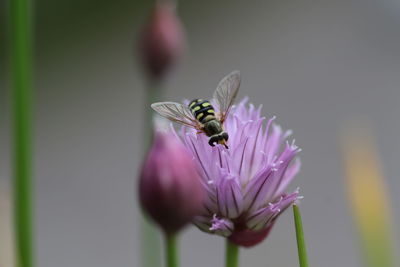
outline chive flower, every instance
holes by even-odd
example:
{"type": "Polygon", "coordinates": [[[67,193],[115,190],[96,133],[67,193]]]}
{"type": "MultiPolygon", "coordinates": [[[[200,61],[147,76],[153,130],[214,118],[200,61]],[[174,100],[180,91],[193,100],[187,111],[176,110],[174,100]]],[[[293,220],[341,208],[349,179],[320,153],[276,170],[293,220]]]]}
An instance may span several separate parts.
{"type": "Polygon", "coordinates": [[[185,36],[181,22],[175,11],[175,5],[170,1],[158,1],[147,24],[145,25],[140,42],[140,53],[145,71],[151,78],[160,79],[164,77],[165,75],[178,60],[183,53],[185,44],[185,36]]]}
{"type": "Polygon", "coordinates": [[[196,130],[186,127],[182,127],[181,131],[172,130],[175,134],[190,151],[199,169],[202,185],[206,191],[207,195],[203,204],[201,215],[195,217],[194,224],[203,231],[229,238],[232,242],[242,246],[249,247],[257,244],[266,238],[278,216],[300,198],[298,189],[291,193],[286,192],[287,187],[299,171],[301,162],[296,157],[300,149],[292,142],[286,141],[292,131],[283,131],[280,126],[274,124],[275,117],[268,120],[264,128],[263,123],[266,119],[261,116],[261,105],[258,109],[251,105],[247,105],[247,98],[240,102],[237,106],[233,106],[224,124],[224,128],[229,134],[229,149],[219,146],[211,147],[208,143],[208,138],[203,134],[197,134],[196,130]]]}
{"type": "Polygon", "coordinates": [[[155,135],[154,142],[142,167],[139,185],[139,196],[141,205],[144,211],[167,233],[174,233],[178,231],[192,220],[195,215],[198,215],[201,210],[204,196],[204,190],[201,184],[196,165],[187,149],[183,146],[170,134],[160,132],[155,135]]]}

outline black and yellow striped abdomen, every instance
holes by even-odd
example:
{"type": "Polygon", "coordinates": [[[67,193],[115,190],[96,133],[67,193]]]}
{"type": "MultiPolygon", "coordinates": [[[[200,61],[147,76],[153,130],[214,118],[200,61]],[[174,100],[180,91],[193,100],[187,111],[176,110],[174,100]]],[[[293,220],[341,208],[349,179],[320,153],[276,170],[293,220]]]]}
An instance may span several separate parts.
{"type": "Polygon", "coordinates": [[[209,121],[214,120],[216,119],[215,114],[214,108],[213,107],[209,101],[200,99],[195,99],[189,103],[189,107],[192,113],[198,121],[204,124],[205,123],[209,121]]]}

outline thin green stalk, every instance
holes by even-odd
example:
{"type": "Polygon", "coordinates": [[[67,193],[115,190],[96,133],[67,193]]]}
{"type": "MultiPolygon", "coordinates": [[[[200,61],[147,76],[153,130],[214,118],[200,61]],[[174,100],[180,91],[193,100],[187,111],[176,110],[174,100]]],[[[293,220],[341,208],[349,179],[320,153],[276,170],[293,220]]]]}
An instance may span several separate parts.
{"type": "MultiPolygon", "coordinates": [[[[160,236],[157,228],[149,223],[148,219],[143,216],[142,217],[140,225],[141,241],[141,267],[157,267],[161,266],[161,247],[160,236]]],[[[162,92],[158,81],[149,81],[145,93],[145,99],[144,108],[145,112],[144,123],[144,154],[147,152],[152,142],[153,134],[153,115],[154,113],[150,106],[153,102],[159,101],[160,95],[162,92]]]]}
{"type": "Polygon", "coordinates": [[[167,267],[177,267],[179,266],[178,259],[178,249],[177,234],[175,233],[171,234],[167,234],[165,235],[166,243],[166,261],[167,267]]]}
{"type": "Polygon", "coordinates": [[[14,112],[13,116],[14,136],[14,176],[15,230],[16,252],[17,262],[19,267],[33,267],[32,220],[32,202],[31,167],[32,163],[31,148],[31,106],[32,84],[32,32],[31,27],[30,4],[30,0],[9,0],[10,12],[10,27],[12,82],[13,94],[13,106],[14,112]]]}
{"type": "Polygon", "coordinates": [[[226,239],[226,267],[238,267],[239,265],[239,247],[235,244],[229,241],[229,239],[226,239]]]}
{"type": "Polygon", "coordinates": [[[160,81],[155,80],[153,81],[148,81],[147,87],[146,93],[145,91],[146,96],[144,110],[145,108],[145,116],[144,121],[145,125],[144,130],[145,147],[144,148],[146,152],[150,146],[151,146],[153,134],[153,127],[154,129],[153,120],[154,112],[152,108],[151,109],[151,104],[160,100],[162,92],[160,81]]]}
{"type": "Polygon", "coordinates": [[[160,238],[157,230],[154,226],[149,223],[148,219],[144,216],[142,216],[141,221],[140,229],[141,233],[141,253],[140,258],[142,267],[157,267],[161,266],[160,252],[161,248],[160,243],[160,238]]]}
{"type": "Polygon", "coordinates": [[[293,209],[294,219],[296,234],[298,250],[299,262],[299,266],[302,267],[308,267],[308,260],[307,256],[306,247],[304,236],[300,211],[298,206],[297,205],[293,205],[293,209]]]}

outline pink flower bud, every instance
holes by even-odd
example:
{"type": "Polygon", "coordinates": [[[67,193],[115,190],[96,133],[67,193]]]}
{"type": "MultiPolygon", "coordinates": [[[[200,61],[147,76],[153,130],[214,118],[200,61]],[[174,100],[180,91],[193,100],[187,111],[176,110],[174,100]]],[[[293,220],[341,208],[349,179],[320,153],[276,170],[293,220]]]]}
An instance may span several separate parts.
{"type": "Polygon", "coordinates": [[[195,215],[198,215],[202,207],[204,193],[204,189],[200,181],[200,177],[194,161],[183,146],[172,135],[157,133],[154,140],[154,143],[144,163],[141,173],[139,188],[140,201],[143,209],[154,221],[160,225],[163,230],[169,233],[178,231],[186,224],[190,222],[195,215]]]}
{"type": "Polygon", "coordinates": [[[155,8],[148,24],[145,26],[141,42],[141,54],[145,69],[152,78],[160,79],[180,57],[184,48],[184,35],[183,28],[175,12],[175,6],[169,1],[160,1],[155,8]]]}

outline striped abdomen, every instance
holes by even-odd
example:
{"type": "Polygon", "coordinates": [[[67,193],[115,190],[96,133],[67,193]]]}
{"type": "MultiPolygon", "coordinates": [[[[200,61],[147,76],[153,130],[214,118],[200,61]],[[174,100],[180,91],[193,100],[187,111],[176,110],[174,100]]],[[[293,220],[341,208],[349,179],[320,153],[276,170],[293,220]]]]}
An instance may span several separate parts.
{"type": "Polygon", "coordinates": [[[204,124],[209,121],[217,119],[216,118],[214,109],[209,101],[200,99],[195,99],[189,103],[189,107],[192,113],[198,121],[204,124]]]}

